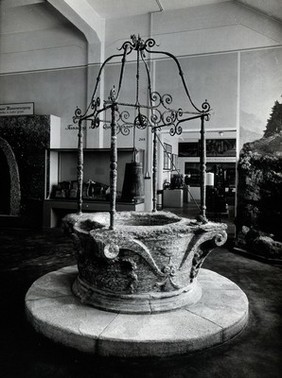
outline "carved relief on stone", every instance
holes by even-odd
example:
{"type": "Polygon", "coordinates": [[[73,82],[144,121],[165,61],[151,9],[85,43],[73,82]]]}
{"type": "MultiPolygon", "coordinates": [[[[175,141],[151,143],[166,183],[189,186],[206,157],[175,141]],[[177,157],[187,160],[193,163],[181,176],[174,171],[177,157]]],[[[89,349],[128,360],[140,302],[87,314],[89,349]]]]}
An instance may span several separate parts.
{"type": "MultiPolygon", "coordinates": [[[[132,225],[130,217],[127,213],[125,217],[127,222],[123,225],[118,225],[114,231],[106,227],[92,227],[99,215],[92,215],[91,221],[87,220],[90,230],[85,230],[85,215],[82,221],[76,220],[73,224],[73,238],[77,253],[79,276],[74,286],[75,293],[81,298],[91,304],[100,306],[104,303],[106,309],[117,301],[116,305],[124,310],[128,305],[130,309],[140,303],[141,308],[145,307],[148,301],[161,301],[162,296],[170,302],[169,307],[178,306],[177,300],[167,299],[175,297],[180,298],[179,303],[187,303],[181,299],[185,295],[189,296],[197,286],[196,277],[205,258],[214,248],[223,244],[227,239],[226,225],[213,223],[200,224],[183,218],[172,217],[173,226],[168,225],[154,226],[132,225]]],[[[189,301],[193,300],[191,295],[189,301]]]]}
{"type": "Polygon", "coordinates": [[[201,267],[205,259],[212,250],[217,247],[222,246],[226,242],[227,238],[227,234],[225,230],[218,230],[214,231],[210,231],[203,234],[199,235],[197,240],[193,248],[195,249],[192,264],[190,275],[190,280],[191,282],[195,279],[198,274],[201,267]]]}

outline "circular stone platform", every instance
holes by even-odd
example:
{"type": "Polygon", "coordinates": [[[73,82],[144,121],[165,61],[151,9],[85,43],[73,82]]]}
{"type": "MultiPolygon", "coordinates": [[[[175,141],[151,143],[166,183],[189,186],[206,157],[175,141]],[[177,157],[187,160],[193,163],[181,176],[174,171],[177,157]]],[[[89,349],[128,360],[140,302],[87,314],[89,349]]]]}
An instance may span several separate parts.
{"type": "Polygon", "coordinates": [[[78,272],[76,266],[70,266],[47,274],[35,281],[27,293],[25,298],[27,316],[36,330],[54,341],[79,350],[105,356],[129,357],[160,356],[167,356],[181,354],[204,349],[225,342],[240,332],[246,324],[248,319],[248,300],[244,292],[235,284],[228,279],[210,270],[201,269],[198,279],[203,291],[202,299],[196,304],[173,311],[164,313],[144,314],[121,314],[103,311],[83,304],[72,294],[71,287],[78,272]]]}

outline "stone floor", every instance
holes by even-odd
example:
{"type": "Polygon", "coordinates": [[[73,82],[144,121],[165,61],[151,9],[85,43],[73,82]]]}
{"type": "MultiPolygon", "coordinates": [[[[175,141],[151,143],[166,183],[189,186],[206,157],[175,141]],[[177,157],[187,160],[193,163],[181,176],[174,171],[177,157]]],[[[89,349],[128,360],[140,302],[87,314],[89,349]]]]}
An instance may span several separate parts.
{"type": "Polygon", "coordinates": [[[241,287],[247,295],[250,303],[250,318],[246,329],[234,339],[220,346],[200,352],[175,358],[135,359],[127,360],[111,358],[103,358],[80,353],[53,343],[36,333],[27,322],[24,313],[24,299],[26,292],[34,280],[48,272],[75,263],[71,242],[57,228],[49,231],[8,230],[0,229],[0,252],[1,334],[0,373],[1,377],[27,377],[31,378],[58,377],[79,378],[98,377],[108,378],[159,377],[180,378],[184,377],[252,378],[279,378],[282,372],[280,360],[282,347],[281,338],[282,333],[281,320],[281,300],[282,296],[281,267],[245,258],[224,248],[218,248],[207,258],[204,267],[215,271],[227,277],[241,287]]]}

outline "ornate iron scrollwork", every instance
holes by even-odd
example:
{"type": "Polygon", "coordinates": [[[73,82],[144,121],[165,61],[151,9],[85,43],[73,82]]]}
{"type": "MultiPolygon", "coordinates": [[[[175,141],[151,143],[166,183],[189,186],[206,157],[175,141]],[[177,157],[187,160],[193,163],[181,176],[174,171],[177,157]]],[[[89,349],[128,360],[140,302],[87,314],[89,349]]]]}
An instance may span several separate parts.
{"type": "MultiPolygon", "coordinates": [[[[203,114],[208,121],[209,117],[210,106],[206,99],[201,110],[195,107],[191,99],[180,64],[176,58],[171,54],[163,52],[156,52],[167,55],[173,58],[177,65],[179,70],[179,74],[183,82],[186,94],[190,103],[197,112],[185,111],[181,108],[177,109],[172,108],[173,99],[171,95],[167,93],[162,95],[159,92],[151,90],[151,85],[150,72],[147,64],[145,60],[145,52],[150,54],[155,53],[152,48],[157,45],[155,40],[151,38],[144,40],[139,36],[132,35],[131,40],[125,41],[118,50],[123,52],[123,54],[118,54],[108,58],[102,66],[100,70],[90,104],[83,114],[80,108],[75,109],[75,114],[72,120],[76,123],[80,120],[91,120],[91,128],[97,128],[102,123],[104,129],[110,129],[110,121],[103,120],[98,115],[108,109],[110,104],[115,102],[118,106],[133,108],[137,109],[137,115],[131,120],[129,110],[124,110],[120,111],[116,119],[117,125],[117,132],[127,136],[133,128],[143,129],[150,127],[159,129],[170,126],[170,136],[181,135],[183,128],[179,124],[195,118],[200,118],[203,114]],[[137,92],[136,103],[123,103],[119,101],[119,95],[122,83],[124,67],[126,60],[126,56],[132,53],[132,51],[136,51],[141,57],[146,69],[148,83],[149,105],[139,104],[139,95],[137,92]],[[95,97],[104,66],[115,57],[122,57],[122,64],[118,88],[117,92],[114,85],[108,98],[102,105],[99,96],[95,97]],[[150,113],[147,117],[141,109],[145,110],[150,113]]],[[[137,79],[139,83],[139,65],[137,71],[137,79]]],[[[139,84],[137,86],[139,91],[139,84]]]]}
{"type": "Polygon", "coordinates": [[[151,48],[155,46],[156,45],[156,41],[152,38],[150,38],[144,41],[140,36],[140,35],[137,36],[133,34],[132,36],[131,34],[131,41],[125,41],[122,46],[117,50],[124,50],[129,54],[134,50],[142,51],[145,50],[147,51],[148,48],[151,48]]]}
{"type": "MultiPolygon", "coordinates": [[[[206,99],[199,109],[192,100],[181,66],[177,58],[173,54],[162,51],[154,51],[152,48],[156,46],[156,42],[152,37],[144,41],[140,36],[132,35],[130,40],[124,42],[119,50],[121,53],[113,55],[105,60],[100,69],[90,103],[84,113],[80,108],[76,108],[73,121],[79,125],[78,142],[80,151],[79,155],[80,165],[78,179],[80,186],[83,181],[83,158],[82,154],[83,146],[83,134],[82,121],[90,121],[90,129],[96,129],[102,124],[104,129],[110,129],[115,136],[119,133],[128,136],[133,129],[133,143],[135,148],[135,133],[136,129],[143,130],[150,127],[153,133],[164,128],[169,128],[170,136],[181,135],[183,128],[183,123],[195,119],[200,119],[202,124],[210,118],[210,106],[206,99]],[[148,56],[152,56],[154,54],[160,54],[170,58],[176,65],[183,87],[185,97],[188,105],[192,109],[173,108],[173,99],[171,95],[167,93],[163,95],[156,91],[152,91],[150,72],[149,66],[146,60],[148,56]],[[120,101],[120,95],[123,82],[126,59],[132,52],[136,52],[136,92],[135,101],[128,103],[120,101]],[[111,61],[116,58],[121,58],[121,63],[117,91],[113,85],[107,100],[102,103],[98,95],[98,89],[104,68],[111,61]],[[146,78],[148,85],[148,103],[144,104],[140,103],[140,65],[141,61],[145,67],[146,78]],[[111,108],[111,120],[105,119],[107,110],[111,108]]],[[[79,190],[78,209],[79,214],[82,210],[82,190],[79,190]]],[[[153,211],[156,211],[156,185],[154,185],[153,211]]],[[[113,212],[115,211],[116,193],[111,192],[110,198],[113,198],[113,212]]],[[[157,171],[156,164],[156,159],[153,159],[153,177],[155,177],[157,171]]],[[[205,205],[201,206],[203,218],[205,218],[205,205]]],[[[205,202],[204,197],[205,188],[201,193],[202,202],[205,202]]],[[[116,174],[111,174],[112,180],[116,182],[116,174]]],[[[205,171],[205,164],[201,170],[205,171]]],[[[153,149],[157,148],[156,142],[153,149]]],[[[116,185],[111,185],[111,188],[116,187],[116,185]]],[[[205,143],[202,143],[204,149],[205,143]]],[[[200,139],[204,139],[203,135],[200,139]]]]}

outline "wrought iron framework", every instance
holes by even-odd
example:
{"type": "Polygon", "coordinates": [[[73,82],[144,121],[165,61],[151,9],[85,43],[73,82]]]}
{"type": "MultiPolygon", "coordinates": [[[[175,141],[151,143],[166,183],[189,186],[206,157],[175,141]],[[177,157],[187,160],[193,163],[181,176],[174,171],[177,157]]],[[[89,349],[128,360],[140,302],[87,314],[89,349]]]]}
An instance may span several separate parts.
{"type": "Polygon", "coordinates": [[[157,211],[157,143],[158,133],[162,128],[170,127],[169,131],[171,136],[182,134],[182,124],[191,120],[200,118],[201,148],[200,164],[201,168],[201,220],[206,223],[206,200],[205,185],[206,161],[205,123],[210,117],[210,106],[206,99],[199,109],[193,102],[187,86],[181,66],[177,58],[169,52],[151,50],[156,44],[154,39],[150,38],[144,41],[140,36],[132,35],[130,40],[124,42],[120,49],[120,53],[112,55],[104,61],[100,68],[91,100],[84,114],[80,108],[76,109],[73,119],[74,123],[78,123],[79,130],[78,135],[78,213],[82,213],[83,163],[83,121],[90,122],[90,127],[94,129],[100,127],[111,130],[111,154],[110,177],[110,228],[114,229],[116,206],[117,184],[117,134],[129,135],[132,130],[151,128],[153,135],[153,212],[157,211]],[[162,94],[152,90],[150,70],[147,59],[154,54],[158,54],[172,59],[176,65],[187,100],[188,105],[192,110],[172,107],[173,99],[170,94],[162,94]],[[99,84],[106,64],[116,58],[121,59],[119,79],[117,89],[114,85],[107,100],[102,103],[98,93],[99,84]],[[135,101],[131,103],[123,102],[119,100],[124,78],[124,71],[127,57],[132,53],[136,53],[136,92],[135,101]],[[148,86],[148,104],[140,104],[140,63],[144,64],[148,86]],[[106,120],[105,113],[110,110],[110,120],[106,120]],[[130,115],[130,110],[134,112],[134,116],[130,115]]]}

